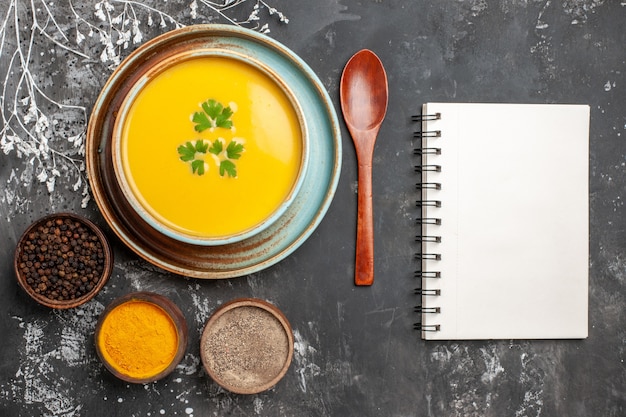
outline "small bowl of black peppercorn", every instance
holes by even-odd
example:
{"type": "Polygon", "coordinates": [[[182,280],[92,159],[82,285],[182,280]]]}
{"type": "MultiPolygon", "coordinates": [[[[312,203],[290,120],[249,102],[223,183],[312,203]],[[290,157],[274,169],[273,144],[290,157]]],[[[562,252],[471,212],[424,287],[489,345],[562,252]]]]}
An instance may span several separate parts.
{"type": "Polygon", "coordinates": [[[104,286],[111,274],[113,266],[113,253],[106,237],[96,225],[86,218],[70,213],[59,213],[46,216],[34,222],[26,229],[17,243],[14,259],[14,267],[18,283],[29,296],[41,304],[56,309],[65,309],[77,307],[92,299],[104,286]]]}

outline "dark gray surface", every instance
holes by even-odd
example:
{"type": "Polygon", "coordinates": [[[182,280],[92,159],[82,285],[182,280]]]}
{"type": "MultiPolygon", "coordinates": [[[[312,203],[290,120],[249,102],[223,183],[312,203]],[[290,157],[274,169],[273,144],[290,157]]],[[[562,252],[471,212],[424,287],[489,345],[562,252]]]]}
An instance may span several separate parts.
{"type": "MultiPolygon", "coordinates": [[[[262,7],[259,23],[269,23],[270,35],[300,55],[319,76],[339,111],[338,85],[343,65],[361,47],[375,50],[386,67],[390,89],[389,111],[378,138],[374,164],[375,256],[376,282],[370,289],[352,285],[356,212],[356,164],[352,143],[343,124],[343,168],[336,196],[322,224],[298,250],[279,264],[251,276],[217,281],[185,279],[152,267],[122,245],[108,229],[93,200],[82,207],[84,183],[74,188],[79,172],[62,157],[76,152],[66,139],[81,132],[96,96],[112,70],[111,61],[100,60],[104,45],[97,34],[89,38],[87,22],[109,33],[110,26],[121,27],[109,18],[99,21],[95,1],[73,2],[77,20],[67,1],[48,3],[32,2],[8,0],[0,5],[2,100],[2,132],[33,143],[17,123],[27,115],[28,77],[59,106],[34,92],[40,110],[49,117],[49,127],[39,124],[59,154],[48,160],[18,153],[0,153],[0,255],[1,286],[0,415],[118,416],[224,416],[623,416],[626,412],[625,329],[626,233],[625,202],[626,173],[626,5],[620,1],[452,0],[412,1],[266,0],[290,19],[287,25],[262,7]],[[411,326],[417,321],[414,272],[416,198],[411,117],[426,100],[589,104],[591,108],[590,153],[590,252],[589,339],[577,341],[509,341],[423,342],[411,326]],[[85,215],[106,229],[115,247],[115,271],[105,290],[85,306],[69,311],[51,311],[30,301],[16,285],[11,263],[15,242],[28,223],[47,213],[66,210],[85,215]],[[288,374],[273,390],[254,396],[233,395],[218,388],[200,368],[198,340],[204,322],[219,304],[240,296],[254,296],[273,302],[286,314],[294,329],[297,350],[288,374]],[[95,323],[101,310],[117,296],[136,290],[155,291],[170,297],[184,310],[190,329],[190,345],[181,366],[167,379],[148,385],[126,385],[108,374],[96,357],[93,341],[95,323]],[[55,165],[60,174],[51,193],[35,176],[55,165]],[[25,53],[32,39],[32,52],[20,66],[17,45],[25,53]],[[76,24],[86,38],[78,43],[76,24]],[[15,40],[17,18],[21,41],[15,40]],[[16,86],[23,86],[14,100],[16,86]],[[9,119],[16,103],[16,117],[9,119]]],[[[137,13],[144,41],[175,26],[168,18],[161,29],[159,14],[136,3],[110,0],[112,17],[125,9],[137,13]]],[[[185,24],[227,21],[199,2],[195,20],[188,4],[146,2],[185,24]]],[[[245,18],[255,1],[250,0],[226,12],[232,17],[245,18]]],[[[120,45],[113,50],[122,58],[139,44],[120,45]]],[[[37,138],[34,121],[25,126],[37,138]]],[[[81,154],[71,156],[80,164],[81,154]]]]}

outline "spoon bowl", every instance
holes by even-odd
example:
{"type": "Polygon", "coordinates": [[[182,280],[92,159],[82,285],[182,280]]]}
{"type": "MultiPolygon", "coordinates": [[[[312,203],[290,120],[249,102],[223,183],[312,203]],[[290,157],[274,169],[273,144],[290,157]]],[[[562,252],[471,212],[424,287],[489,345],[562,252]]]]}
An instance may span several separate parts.
{"type": "Polygon", "coordinates": [[[355,285],[372,285],[374,278],[374,260],[372,190],[372,164],[374,147],[377,136],[386,113],[388,98],[388,86],[386,73],[381,61],[371,50],[363,49],[352,56],[343,70],[340,86],[340,98],[343,116],[354,143],[357,157],[358,169],[358,206],[355,278],[355,285]]]}

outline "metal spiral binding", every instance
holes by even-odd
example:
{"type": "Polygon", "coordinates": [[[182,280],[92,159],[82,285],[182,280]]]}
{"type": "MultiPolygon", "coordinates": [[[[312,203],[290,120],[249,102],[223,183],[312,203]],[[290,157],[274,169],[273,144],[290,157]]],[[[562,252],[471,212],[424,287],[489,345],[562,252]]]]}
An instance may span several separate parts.
{"type": "Polygon", "coordinates": [[[416,138],[436,138],[441,136],[441,131],[437,130],[438,131],[420,131],[414,132],[413,137],[416,138]]]}
{"type": "Polygon", "coordinates": [[[430,171],[431,172],[441,172],[441,166],[439,165],[418,165],[420,166],[415,166],[415,171],[418,172],[426,172],[430,171]]]}
{"type": "Polygon", "coordinates": [[[418,295],[431,296],[440,296],[441,294],[441,290],[439,289],[429,289],[415,288],[414,293],[418,295]]]}
{"type": "Polygon", "coordinates": [[[420,323],[415,323],[414,325],[414,329],[421,331],[440,331],[440,326],[439,324],[433,325],[424,325],[420,323]]]}
{"type": "Polygon", "coordinates": [[[420,253],[415,255],[417,259],[422,260],[432,260],[439,261],[441,260],[441,256],[440,254],[428,253],[420,253]]]}
{"type": "Polygon", "coordinates": [[[421,182],[423,183],[417,183],[416,185],[417,189],[431,189],[440,190],[441,188],[441,183],[425,183],[421,182]]]}
{"type": "Polygon", "coordinates": [[[439,307],[428,307],[416,306],[414,309],[415,312],[424,313],[439,313],[441,312],[441,308],[439,307]]]}
{"type": "Polygon", "coordinates": [[[442,113],[438,112],[430,115],[425,115],[419,114],[421,115],[412,115],[411,120],[415,122],[419,122],[437,120],[441,119],[441,114],[442,113]]]}
{"type": "Polygon", "coordinates": [[[431,154],[440,155],[441,153],[441,149],[439,148],[421,148],[417,149],[414,149],[413,153],[416,155],[422,155],[431,154]]]}
{"type": "Polygon", "coordinates": [[[418,242],[424,242],[441,243],[441,236],[431,236],[419,235],[415,237],[415,241],[418,242]]]}
{"type": "Polygon", "coordinates": [[[441,276],[441,272],[439,271],[415,271],[414,276],[421,279],[426,278],[440,278],[441,276]]]}
{"type": "Polygon", "coordinates": [[[416,224],[419,225],[423,225],[427,224],[434,225],[441,225],[442,223],[440,218],[418,218],[420,219],[416,219],[416,224]]]}
{"type": "MultiPolygon", "coordinates": [[[[412,153],[422,159],[424,155],[441,155],[442,151],[440,147],[433,147],[430,142],[427,147],[421,146],[412,153]]],[[[421,140],[428,139],[434,139],[439,140],[442,134],[440,130],[420,130],[414,133],[413,137],[421,140]]],[[[420,160],[421,164],[415,166],[415,171],[421,175],[425,172],[441,172],[442,168],[439,164],[424,164],[420,160]]],[[[441,271],[423,271],[419,270],[414,273],[415,277],[421,280],[426,279],[437,279],[441,278],[441,271]]],[[[421,234],[415,237],[415,242],[436,244],[441,243],[441,236],[435,235],[425,235],[421,234]]],[[[441,253],[426,253],[420,252],[414,256],[420,261],[420,265],[424,261],[441,261],[441,253]]],[[[441,119],[441,113],[435,113],[433,114],[424,114],[412,116],[412,121],[420,123],[427,121],[432,121],[441,119]]],[[[441,225],[441,219],[436,217],[423,217],[416,220],[416,224],[420,227],[424,225],[435,226],[441,225]]],[[[416,206],[421,208],[426,207],[434,207],[438,208],[442,206],[442,201],[434,199],[421,199],[416,202],[416,206]]],[[[415,187],[419,190],[441,190],[442,184],[438,182],[418,182],[415,187]]],[[[420,331],[427,332],[433,332],[440,331],[440,324],[429,324],[415,323],[414,328],[420,331]]],[[[416,288],[414,292],[421,297],[424,296],[441,296],[441,289],[432,289],[416,288]]],[[[441,307],[425,307],[420,305],[415,307],[414,311],[421,314],[437,314],[441,313],[441,307]]]]}
{"type": "Polygon", "coordinates": [[[417,200],[416,202],[416,206],[421,207],[431,206],[432,207],[441,207],[441,201],[437,200],[417,200]]]}

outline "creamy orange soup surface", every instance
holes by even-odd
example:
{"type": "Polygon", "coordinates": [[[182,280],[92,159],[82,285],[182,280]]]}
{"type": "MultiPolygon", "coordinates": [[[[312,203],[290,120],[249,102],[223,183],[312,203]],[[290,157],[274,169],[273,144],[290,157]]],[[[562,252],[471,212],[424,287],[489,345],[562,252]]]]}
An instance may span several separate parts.
{"type": "Polygon", "coordinates": [[[202,57],[184,60],[170,66],[148,81],[135,97],[121,126],[120,149],[121,164],[129,187],[143,209],[159,223],[176,232],[198,238],[223,238],[245,232],[266,220],[285,200],[294,186],[302,160],[302,134],[296,111],[282,88],[269,76],[254,66],[240,60],[227,57],[202,57]]]}

